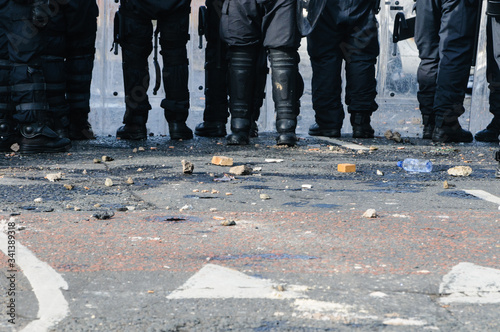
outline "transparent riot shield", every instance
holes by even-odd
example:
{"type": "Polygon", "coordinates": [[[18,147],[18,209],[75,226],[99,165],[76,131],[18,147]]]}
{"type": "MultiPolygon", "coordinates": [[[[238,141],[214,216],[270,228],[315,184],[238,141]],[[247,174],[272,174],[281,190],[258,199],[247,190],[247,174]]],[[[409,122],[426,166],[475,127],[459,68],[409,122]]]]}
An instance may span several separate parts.
{"type": "Polygon", "coordinates": [[[377,101],[379,105],[379,110],[373,114],[372,120],[373,126],[376,131],[376,135],[380,135],[389,129],[400,132],[404,136],[419,137],[422,133],[421,117],[416,96],[418,87],[417,80],[417,69],[419,64],[418,51],[413,38],[401,40],[397,43],[393,43],[394,23],[397,13],[402,13],[407,19],[416,16],[413,10],[414,0],[400,0],[383,2],[378,16],[379,22],[380,54],[377,64],[377,88],[378,92],[377,101]]]}
{"type": "Polygon", "coordinates": [[[488,102],[489,92],[486,73],[486,25],[487,17],[485,13],[486,6],[486,2],[484,2],[483,7],[478,40],[478,47],[476,59],[476,64],[474,68],[473,85],[471,101],[471,105],[469,113],[466,113],[470,119],[470,129],[473,134],[483,129],[488,125],[492,118],[492,115],[489,111],[489,100],[488,102]]]}
{"type": "MultiPolygon", "coordinates": [[[[110,0],[98,0],[100,14],[98,20],[98,34],[96,44],[96,55],[91,92],[91,111],[89,118],[96,135],[115,135],[117,128],[121,126],[125,110],[121,51],[118,47],[118,55],[110,51],[113,40],[113,23],[114,15],[120,5],[110,0]]],[[[204,105],[204,94],[203,90],[204,80],[204,50],[198,49],[197,11],[193,10],[191,17],[190,28],[191,39],[188,43],[188,54],[190,66],[189,87],[191,104],[188,125],[193,129],[196,124],[202,121],[204,105]]],[[[163,84],[155,97],[153,91],[155,80],[155,74],[153,62],[153,54],[150,55],[149,64],[151,78],[148,96],[153,109],[150,111],[147,126],[148,132],[157,135],[164,135],[168,133],[168,127],[160,103],[164,96],[163,84]]],[[[192,0],[192,9],[204,4],[204,0],[192,0]]],[[[160,55],[159,62],[162,67],[162,60],[160,55]]]]}

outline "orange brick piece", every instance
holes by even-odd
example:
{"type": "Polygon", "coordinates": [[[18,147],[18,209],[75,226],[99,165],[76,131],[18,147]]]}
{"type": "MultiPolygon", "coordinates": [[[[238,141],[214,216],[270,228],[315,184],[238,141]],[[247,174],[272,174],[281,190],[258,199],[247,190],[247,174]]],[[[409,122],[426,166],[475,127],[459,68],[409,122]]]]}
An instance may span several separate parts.
{"type": "Polygon", "coordinates": [[[233,164],[233,158],[231,158],[223,156],[213,156],[211,163],[215,165],[226,166],[232,166],[233,164]]]}
{"type": "Polygon", "coordinates": [[[345,164],[338,164],[338,171],[341,172],[356,172],[356,165],[354,164],[349,164],[343,163],[345,164]]]}

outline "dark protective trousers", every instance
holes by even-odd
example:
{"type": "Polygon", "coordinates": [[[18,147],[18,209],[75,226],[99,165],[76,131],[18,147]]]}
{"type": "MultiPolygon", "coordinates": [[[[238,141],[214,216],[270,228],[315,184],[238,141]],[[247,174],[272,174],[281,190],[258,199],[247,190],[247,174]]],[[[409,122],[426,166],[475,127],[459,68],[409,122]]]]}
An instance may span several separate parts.
{"type": "Polygon", "coordinates": [[[479,0],[423,0],[416,3],[416,11],[415,40],[419,51],[420,63],[417,74],[419,89],[417,95],[422,115],[436,115],[452,121],[464,113],[463,103],[471,66],[474,49],[474,34],[479,0]]]}
{"type": "Polygon", "coordinates": [[[362,113],[370,115],[379,108],[375,101],[376,91],[375,65],[379,50],[377,23],[374,14],[374,2],[365,0],[350,0],[346,1],[334,0],[328,0],[315,28],[308,37],[308,52],[310,57],[313,72],[312,83],[312,99],[316,122],[321,128],[330,129],[340,129],[343,123],[344,115],[344,110],[341,98],[342,86],[341,74],[343,61],[345,61],[346,83],[345,102],[348,106],[348,113],[362,113]]]}
{"type": "MultiPolygon", "coordinates": [[[[223,0],[206,0],[207,13],[206,43],[205,56],[205,109],[203,117],[204,121],[211,122],[226,122],[229,115],[228,110],[228,91],[229,87],[228,80],[228,46],[222,39],[220,35],[220,26],[223,0]]],[[[267,56],[263,47],[260,45],[255,69],[256,73],[256,78],[254,91],[253,112],[253,119],[258,120],[260,109],[263,103],[267,75],[268,71],[267,64],[267,56]]]]}
{"type": "Polygon", "coordinates": [[[153,27],[151,20],[157,20],[157,27],[159,31],[161,51],[163,59],[163,81],[165,92],[165,98],[161,104],[165,111],[165,117],[168,122],[175,121],[183,122],[187,119],[189,107],[188,72],[188,63],[186,45],[188,40],[190,1],[186,0],[175,1],[171,0],[160,1],[146,0],[122,0],[119,12],[121,16],[121,24],[120,28],[126,104],[126,109],[123,124],[137,124],[141,125],[147,122],[148,112],[151,108],[147,93],[150,82],[150,77],[148,65],[148,57],[153,49],[152,41],[153,27]]]}
{"type": "Polygon", "coordinates": [[[497,126],[500,126],[500,17],[496,17],[488,16],[487,27],[487,79],[489,83],[489,88],[490,92],[489,99],[489,109],[490,111],[498,121],[497,126]]]}
{"type": "Polygon", "coordinates": [[[95,46],[97,27],[97,18],[99,11],[97,4],[95,0],[70,0],[64,8],[64,13],[66,17],[66,48],[65,52],[66,56],[65,66],[66,76],[66,99],[69,105],[69,109],[70,122],[78,128],[86,125],[90,107],[89,103],[90,99],[90,91],[95,52],[95,46]]]}

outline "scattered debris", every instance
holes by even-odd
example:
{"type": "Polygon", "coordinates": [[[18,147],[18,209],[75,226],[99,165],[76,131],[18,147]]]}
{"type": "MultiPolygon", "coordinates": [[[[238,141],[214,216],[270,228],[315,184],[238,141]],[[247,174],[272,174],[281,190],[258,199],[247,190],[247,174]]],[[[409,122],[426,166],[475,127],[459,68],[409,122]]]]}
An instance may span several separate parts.
{"type": "Polygon", "coordinates": [[[107,156],[102,156],[102,158],[101,158],[103,162],[107,162],[115,160],[111,157],[107,156]]]}
{"type": "Polygon", "coordinates": [[[73,185],[69,184],[64,184],[64,188],[68,190],[72,190],[74,188],[73,185]]]}
{"type": "Polygon", "coordinates": [[[193,206],[191,205],[185,205],[178,210],[180,211],[182,212],[183,211],[189,210],[193,210],[193,206]]]}
{"type": "Polygon", "coordinates": [[[134,211],[135,210],[135,206],[126,206],[127,210],[130,211],[134,211]]]}
{"type": "Polygon", "coordinates": [[[234,220],[230,219],[229,220],[225,220],[221,222],[221,225],[224,226],[232,226],[236,225],[236,222],[234,220]]]}
{"type": "Polygon", "coordinates": [[[40,198],[35,198],[34,201],[36,203],[42,203],[43,201],[43,199],[39,197],[40,198]]]}
{"type": "Polygon", "coordinates": [[[194,164],[193,164],[190,162],[183,159],[184,160],[181,160],[182,165],[183,169],[183,173],[186,174],[192,174],[194,169],[194,164]]]}
{"type": "Polygon", "coordinates": [[[83,175],[87,175],[87,171],[85,168],[82,172],[83,175]]]}
{"type": "Polygon", "coordinates": [[[132,177],[128,177],[126,181],[127,184],[134,184],[134,179],[133,181],[132,177]]]}
{"type": "Polygon", "coordinates": [[[213,216],[213,219],[218,220],[225,220],[225,217],[219,216],[213,216]]]}
{"type": "Polygon", "coordinates": [[[94,207],[98,208],[102,206],[101,205],[100,203],[96,203],[95,205],[94,203],[94,207]]]}
{"type": "Polygon", "coordinates": [[[214,178],[214,181],[217,182],[228,182],[236,179],[235,178],[235,177],[231,175],[225,174],[224,175],[224,176],[220,178],[214,178]]]}
{"type": "Polygon", "coordinates": [[[211,162],[212,164],[222,166],[232,166],[233,164],[233,158],[222,156],[213,156],[211,162]]]}
{"type": "Polygon", "coordinates": [[[274,159],[270,158],[272,159],[265,159],[265,162],[270,163],[280,163],[284,161],[283,159],[274,159]]]}
{"type": "Polygon", "coordinates": [[[138,172],[143,172],[143,169],[142,168],[138,168],[137,171],[138,172]]]}
{"type": "Polygon", "coordinates": [[[79,207],[74,207],[74,211],[81,211],[81,208],[79,207]]]}
{"type": "Polygon", "coordinates": [[[302,183],[301,188],[306,189],[311,189],[312,187],[312,185],[310,184],[303,184],[302,183]]]}
{"type": "Polygon", "coordinates": [[[232,174],[237,175],[247,175],[252,174],[253,170],[252,168],[246,165],[241,165],[239,166],[235,166],[230,168],[229,172],[232,174]]]}
{"type": "Polygon", "coordinates": [[[375,151],[379,149],[378,147],[374,146],[370,146],[369,149],[371,151],[375,151]]]}
{"type": "Polygon", "coordinates": [[[443,183],[443,187],[444,189],[448,189],[452,187],[455,187],[455,185],[451,184],[447,181],[445,180],[443,183]]]}
{"type": "Polygon", "coordinates": [[[393,134],[392,130],[387,130],[384,134],[385,138],[390,140],[391,138],[392,140],[393,134]]]}
{"type": "Polygon", "coordinates": [[[62,179],[62,172],[57,172],[59,173],[51,173],[46,175],[45,178],[51,182],[54,182],[62,179]]]}
{"type": "Polygon", "coordinates": [[[234,195],[232,193],[228,192],[225,193],[226,196],[229,196],[234,195]]]}
{"type": "Polygon", "coordinates": [[[137,147],[136,149],[135,147],[132,151],[133,153],[137,153],[138,151],[137,147]]]}
{"type": "Polygon", "coordinates": [[[338,164],[338,166],[337,168],[339,172],[356,172],[356,168],[355,164],[350,164],[344,163],[342,164],[338,164]]]}
{"type": "Polygon", "coordinates": [[[97,158],[94,158],[93,161],[94,165],[95,164],[101,163],[101,160],[97,158]]]}
{"type": "Polygon", "coordinates": [[[384,172],[383,172],[379,170],[378,171],[377,169],[376,174],[380,176],[384,176],[384,172]]]}
{"type": "MultiPolygon", "coordinates": [[[[99,220],[106,220],[110,219],[114,216],[114,212],[112,211],[103,211],[95,213],[91,216],[99,220]]],[[[76,207],[75,208],[76,210],[76,207]]]]}
{"type": "Polygon", "coordinates": [[[109,187],[113,186],[113,182],[112,179],[108,178],[106,178],[105,182],[105,186],[109,187]]]}
{"type": "Polygon", "coordinates": [[[368,209],[368,211],[367,209],[363,215],[364,218],[376,218],[378,217],[377,213],[375,209],[368,209]]]}
{"type": "Polygon", "coordinates": [[[269,200],[271,197],[267,194],[260,194],[260,199],[263,200],[269,200]]]}
{"type": "Polygon", "coordinates": [[[209,210],[210,212],[214,212],[218,211],[217,208],[210,208],[209,210]]]}
{"type": "Polygon", "coordinates": [[[211,193],[213,194],[217,194],[220,193],[218,190],[212,189],[211,193]]]}
{"type": "Polygon", "coordinates": [[[140,152],[144,152],[145,150],[145,148],[143,147],[138,147],[138,151],[140,152]]]}
{"type": "Polygon", "coordinates": [[[199,192],[199,189],[194,189],[192,192],[194,193],[199,192]]]}
{"type": "Polygon", "coordinates": [[[253,168],[253,171],[259,172],[262,171],[262,167],[257,167],[253,168]]]}
{"type": "Polygon", "coordinates": [[[15,144],[12,144],[10,148],[11,148],[12,151],[17,152],[20,150],[20,145],[17,143],[13,143],[15,144]]]}
{"type": "Polygon", "coordinates": [[[472,172],[472,168],[468,166],[455,166],[457,167],[450,168],[447,172],[449,175],[454,176],[469,176],[472,172]]]}
{"type": "Polygon", "coordinates": [[[286,285],[280,284],[273,287],[273,288],[280,292],[284,292],[286,290],[285,286],[286,285]]]}

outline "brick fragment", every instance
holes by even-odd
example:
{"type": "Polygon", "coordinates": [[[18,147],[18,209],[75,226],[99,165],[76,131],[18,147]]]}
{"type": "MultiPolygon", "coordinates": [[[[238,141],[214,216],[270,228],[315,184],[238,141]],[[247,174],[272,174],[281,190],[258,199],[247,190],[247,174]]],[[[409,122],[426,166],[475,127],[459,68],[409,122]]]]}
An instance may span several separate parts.
{"type": "Polygon", "coordinates": [[[338,171],[341,172],[356,172],[356,165],[354,164],[350,164],[345,163],[341,164],[338,164],[338,171]]]}
{"type": "Polygon", "coordinates": [[[211,163],[215,165],[226,166],[232,166],[233,164],[233,158],[231,158],[223,156],[213,156],[212,159],[211,163]]]}

